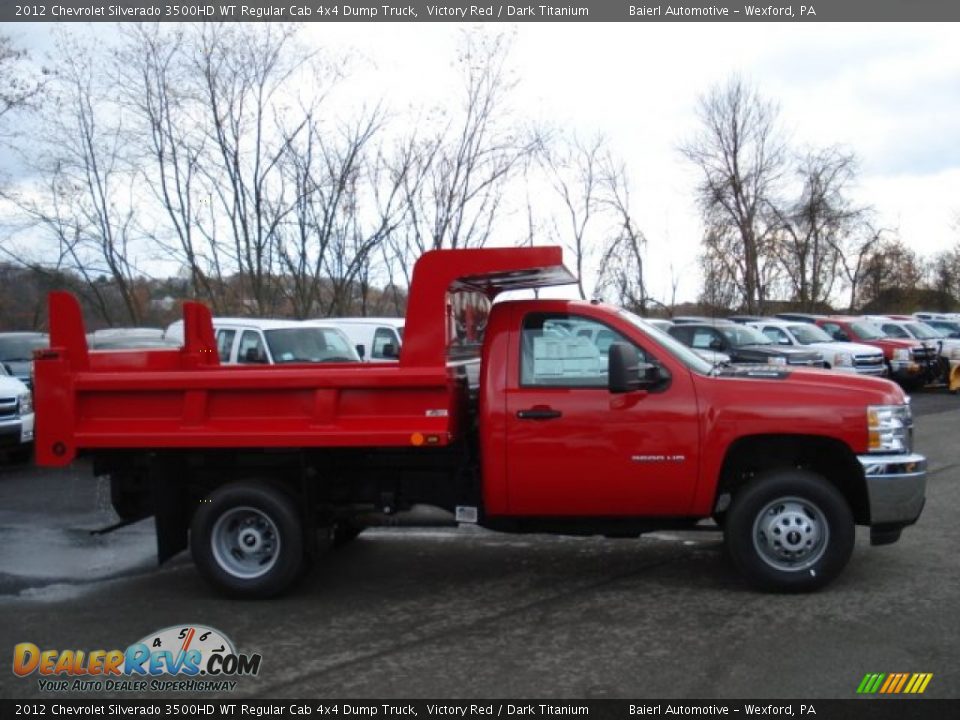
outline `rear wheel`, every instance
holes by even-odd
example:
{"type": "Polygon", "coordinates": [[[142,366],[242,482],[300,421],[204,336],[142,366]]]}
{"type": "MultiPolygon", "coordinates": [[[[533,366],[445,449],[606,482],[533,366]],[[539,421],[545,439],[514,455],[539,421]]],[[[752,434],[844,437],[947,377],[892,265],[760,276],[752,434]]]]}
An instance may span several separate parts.
{"type": "Polygon", "coordinates": [[[832,581],[844,568],[852,553],[855,537],[854,521],[848,503],[839,491],[818,474],[801,470],[780,470],[763,474],[737,493],[728,512],[724,529],[726,546],[732,562],[751,584],[762,589],[789,592],[814,591],[832,581]]]}
{"type": "Polygon", "coordinates": [[[290,587],[298,577],[304,562],[304,549],[302,523],[296,506],[292,499],[280,489],[263,482],[242,482],[224,486],[214,491],[195,514],[191,527],[190,547],[194,562],[203,576],[218,589],[236,597],[263,598],[277,595],[290,587]]]}

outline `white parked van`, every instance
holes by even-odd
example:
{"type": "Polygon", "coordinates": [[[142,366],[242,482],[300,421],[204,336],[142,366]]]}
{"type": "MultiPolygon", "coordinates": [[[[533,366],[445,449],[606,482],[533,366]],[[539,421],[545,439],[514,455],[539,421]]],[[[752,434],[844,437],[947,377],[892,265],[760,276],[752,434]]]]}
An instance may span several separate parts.
{"type": "Polygon", "coordinates": [[[345,333],[363,361],[368,362],[397,362],[403,338],[404,318],[388,317],[356,317],[352,318],[330,318],[314,321],[319,324],[335,326],[345,333]]]}
{"type": "MultiPolygon", "coordinates": [[[[267,364],[345,362],[360,362],[360,358],[345,333],[330,324],[289,320],[271,320],[247,318],[213,318],[213,324],[220,362],[227,364],[267,364]]],[[[183,342],[183,320],[170,324],[164,338],[178,342],[183,342]]]]}

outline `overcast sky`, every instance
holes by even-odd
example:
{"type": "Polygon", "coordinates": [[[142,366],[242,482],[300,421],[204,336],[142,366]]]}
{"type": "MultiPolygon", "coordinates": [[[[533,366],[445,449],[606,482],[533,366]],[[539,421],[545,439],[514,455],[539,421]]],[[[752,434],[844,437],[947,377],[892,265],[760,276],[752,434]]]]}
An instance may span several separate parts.
{"type": "MultiPolygon", "coordinates": [[[[898,229],[909,246],[924,254],[951,247],[960,237],[960,43],[955,24],[562,23],[487,26],[515,33],[513,64],[521,81],[514,101],[518,114],[591,134],[602,131],[629,168],[637,217],[650,242],[648,264],[653,292],[666,299],[670,265],[684,278],[678,299],[694,299],[697,291],[696,256],[702,229],[692,197],[697,176],[678,154],[677,145],[696,131],[694,108],[698,95],[737,71],[780,105],[782,124],[789,140],[797,147],[839,145],[858,154],[861,170],[856,200],[875,207],[879,225],[898,229]]],[[[305,39],[320,46],[353,50],[361,60],[354,65],[352,88],[375,99],[385,95],[395,107],[442,100],[451,89],[451,63],[463,24],[315,23],[306,28],[305,39]]],[[[55,25],[9,25],[1,30],[41,53],[55,25]]],[[[112,33],[111,25],[72,26],[73,32],[112,33]]]]}

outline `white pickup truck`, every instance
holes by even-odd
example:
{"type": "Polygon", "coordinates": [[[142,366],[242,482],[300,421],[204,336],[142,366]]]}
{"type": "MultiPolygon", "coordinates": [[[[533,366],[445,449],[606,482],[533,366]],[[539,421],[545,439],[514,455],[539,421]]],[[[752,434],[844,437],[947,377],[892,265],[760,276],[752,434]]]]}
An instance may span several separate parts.
{"type": "Polygon", "coordinates": [[[18,459],[29,458],[34,437],[34,415],[31,392],[25,384],[9,374],[4,366],[0,363],[0,453],[9,454],[18,459]]]}

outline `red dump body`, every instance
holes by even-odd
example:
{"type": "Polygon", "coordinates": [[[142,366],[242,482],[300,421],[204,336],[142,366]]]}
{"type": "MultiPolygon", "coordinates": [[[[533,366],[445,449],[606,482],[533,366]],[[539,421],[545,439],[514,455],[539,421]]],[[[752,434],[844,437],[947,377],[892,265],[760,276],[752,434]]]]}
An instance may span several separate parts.
{"type": "Polygon", "coordinates": [[[40,352],[35,360],[37,421],[36,456],[40,465],[63,466],[85,449],[124,449],[268,447],[408,447],[412,445],[447,445],[458,436],[463,387],[447,364],[447,292],[461,290],[479,291],[491,299],[502,291],[572,282],[558,247],[429,252],[415,265],[408,307],[404,345],[398,365],[367,364],[295,365],[280,367],[220,366],[209,310],[198,302],[184,304],[184,346],[178,350],[88,352],[79,304],[71,294],[60,292],[50,294],[50,349],[40,352]]]}

